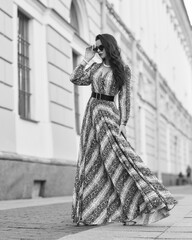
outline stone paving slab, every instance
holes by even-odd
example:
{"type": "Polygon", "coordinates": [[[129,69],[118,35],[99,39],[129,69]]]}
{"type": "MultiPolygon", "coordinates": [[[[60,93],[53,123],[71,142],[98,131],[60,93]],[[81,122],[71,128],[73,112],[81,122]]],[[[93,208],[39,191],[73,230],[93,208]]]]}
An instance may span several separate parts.
{"type": "Polygon", "coordinates": [[[177,193],[184,195],[192,195],[192,184],[188,184],[186,185],[174,186],[170,186],[166,188],[173,194],[179,194],[177,193]]]}
{"type": "MultiPolygon", "coordinates": [[[[158,240],[165,240],[168,239],[168,240],[175,240],[175,238],[158,238],[158,240]]],[[[180,238],[179,240],[189,240],[189,238],[184,238],[182,237],[182,238],[180,238]]],[[[141,238],[137,240],[141,240],[141,238]]],[[[135,239],[134,239],[135,240],[135,239]]],[[[178,240],[178,239],[177,239],[178,240]]]]}
{"type": "Polygon", "coordinates": [[[183,227],[181,226],[190,227],[192,228],[192,218],[185,218],[185,216],[182,220],[182,221],[177,222],[172,226],[178,227],[176,226],[180,226],[183,227]]]}
{"type": "Polygon", "coordinates": [[[103,229],[99,231],[95,230],[92,230],[72,235],[69,235],[63,238],[59,239],[60,240],[101,240],[115,240],[134,239],[136,238],[141,239],[153,239],[158,237],[161,233],[162,232],[151,232],[153,231],[148,232],[144,232],[138,231],[140,232],[123,231],[119,230],[113,231],[104,231],[103,229]]]}
{"type": "Polygon", "coordinates": [[[166,231],[169,227],[165,226],[155,226],[151,225],[145,226],[141,225],[127,226],[129,225],[125,226],[124,226],[120,223],[112,223],[107,226],[99,227],[100,231],[105,231],[105,230],[113,232],[113,231],[117,231],[121,230],[119,231],[132,232],[162,232],[166,231]]]}
{"type": "Polygon", "coordinates": [[[185,232],[187,232],[185,233],[190,232],[192,233],[192,227],[190,226],[173,226],[169,228],[165,231],[170,232],[182,232],[180,233],[185,232]]]}
{"type": "MultiPolygon", "coordinates": [[[[167,232],[163,233],[160,237],[160,239],[177,239],[181,240],[185,239],[189,239],[191,240],[192,238],[192,233],[180,232],[182,233],[176,232],[167,232]]],[[[158,237],[157,239],[159,239],[158,237]]]]}

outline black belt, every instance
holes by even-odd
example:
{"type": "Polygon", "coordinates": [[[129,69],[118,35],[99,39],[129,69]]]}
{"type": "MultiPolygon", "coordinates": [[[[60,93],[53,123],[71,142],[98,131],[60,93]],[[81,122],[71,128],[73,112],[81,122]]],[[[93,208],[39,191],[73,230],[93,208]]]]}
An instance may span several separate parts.
{"type": "Polygon", "coordinates": [[[114,96],[111,96],[99,93],[93,92],[92,93],[91,97],[98,98],[96,99],[102,100],[113,101],[114,100],[114,96]]]}

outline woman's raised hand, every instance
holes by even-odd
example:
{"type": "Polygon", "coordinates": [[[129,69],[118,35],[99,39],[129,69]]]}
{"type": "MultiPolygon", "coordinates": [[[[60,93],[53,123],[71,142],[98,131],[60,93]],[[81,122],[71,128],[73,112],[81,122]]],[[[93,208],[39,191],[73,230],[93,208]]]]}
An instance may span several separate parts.
{"type": "Polygon", "coordinates": [[[86,48],[85,53],[84,59],[88,62],[95,56],[95,52],[93,50],[93,46],[90,46],[86,48]]]}

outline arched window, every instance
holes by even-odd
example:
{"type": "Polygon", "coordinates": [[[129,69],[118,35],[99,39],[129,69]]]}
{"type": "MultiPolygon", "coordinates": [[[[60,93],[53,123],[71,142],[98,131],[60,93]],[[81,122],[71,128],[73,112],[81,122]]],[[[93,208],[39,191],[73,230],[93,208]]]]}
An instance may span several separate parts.
{"type": "Polygon", "coordinates": [[[79,29],[79,25],[78,16],[77,9],[73,0],[71,4],[70,15],[70,23],[79,35],[80,32],[79,29]]]}

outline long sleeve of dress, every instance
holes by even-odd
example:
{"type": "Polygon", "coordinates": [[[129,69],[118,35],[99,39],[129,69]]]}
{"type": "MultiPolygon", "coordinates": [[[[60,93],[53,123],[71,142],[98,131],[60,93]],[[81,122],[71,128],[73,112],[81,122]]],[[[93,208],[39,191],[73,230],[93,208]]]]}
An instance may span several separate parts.
{"type": "Polygon", "coordinates": [[[130,85],[131,73],[130,69],[126,64],[125,69],[125,81],[118,95],[120,116],[120,124],[126,125],[128,121],[130,113],[130,85]]]}
{"type": "Polygon", "coordinates": [[[70,81],[76,85],[80,85],[84,86],[89,85],[91,84],[92,80],[90,76],[91,74],[91,70],[93,66],[95,63],[92,64],[92,65],[85,70],[85,66],[84,66],[81,64],[80,64],[75,68],[70,77],[70,81]]]}

